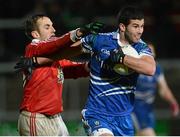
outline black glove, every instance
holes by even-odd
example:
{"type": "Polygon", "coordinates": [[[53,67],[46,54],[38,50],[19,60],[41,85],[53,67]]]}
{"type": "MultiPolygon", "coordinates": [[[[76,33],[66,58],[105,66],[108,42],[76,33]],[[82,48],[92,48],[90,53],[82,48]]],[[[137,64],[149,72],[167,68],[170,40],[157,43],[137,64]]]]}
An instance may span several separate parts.
{"type": "Polygon", "coordinates": [[[110,55],[108,59],[111,63],[115,64],[119,64],[119,63],[123,64],[124,59],[125,55],[122,50],[121,47],[117,50],[112,51],[111,50],[110,55]]]}
{"type": "Polygon", "coordinates": [[[85,36],[91,34],[96,34],[102,31],[105,25],[105,24],[98,22],[93,22],[91,23],[86,25],[80,28],[80,30],[83,34],[83,36],[85,36]]]}
{"type": "Polygon", "coordinates": [[[37,65],[38,66],[37,58],[35,57],[28,58],[21,56],[20,58],[14,67],[15,71],[16,72],[25,71],[30,74],[32,73],[33,67],[34,69],[37,65]]]}

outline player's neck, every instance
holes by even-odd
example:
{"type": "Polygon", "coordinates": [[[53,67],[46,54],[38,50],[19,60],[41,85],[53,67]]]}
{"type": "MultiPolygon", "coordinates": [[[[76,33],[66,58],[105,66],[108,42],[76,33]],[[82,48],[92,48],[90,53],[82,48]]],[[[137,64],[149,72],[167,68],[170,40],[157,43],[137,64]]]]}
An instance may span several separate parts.
{"type": "Polygon", "coordinates": [[[124,47],[130,45],[128,41],[124,39],[122,39],[120,38],[118,42],[121,47],[124,47]]]}
{"type": "Polygon", "coordinates": [[[129,45],[130,45],[130,44],[123,34],[121,34],[119,38],[119,41],[120,45],[124,46],[129,45]]]}

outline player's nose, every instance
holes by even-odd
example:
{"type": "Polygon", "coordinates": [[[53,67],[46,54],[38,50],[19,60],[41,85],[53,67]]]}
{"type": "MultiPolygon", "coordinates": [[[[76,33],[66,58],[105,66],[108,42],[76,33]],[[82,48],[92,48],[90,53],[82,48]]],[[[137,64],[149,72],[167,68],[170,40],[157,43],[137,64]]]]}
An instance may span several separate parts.
{"type": "Polygon", "coordinates": [[[53,26],[52,28],[52,32],[55,33],[56,31],[53,26]]]}

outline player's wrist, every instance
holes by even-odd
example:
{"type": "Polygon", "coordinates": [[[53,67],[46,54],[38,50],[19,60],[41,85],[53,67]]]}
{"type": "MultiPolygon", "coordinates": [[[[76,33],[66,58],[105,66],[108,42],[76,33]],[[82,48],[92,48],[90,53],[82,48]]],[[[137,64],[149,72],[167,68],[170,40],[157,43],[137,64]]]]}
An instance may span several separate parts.
{"type": "Polygon", "coordinates": [[[77,28],[76,31],[76,37],[77,39],[81,39],[83,34],[80,29],[81,28],[77,28]]]}
{"type": "Polygon", "coordinates": [[[170,106],[172,110],[175,110],[178,106],[178,104],[176,103],[171,103],[170,106]]]}
{"type": "Polygon", "coordinates": [[[76,30],[74,30],[70,31],[70,39],[74,42],[75,42],[81,39],[82,37],[81,38],[82,34],[82,33],[78,27],[76,30]]]}
{"type": "Polygon", "coordinates": [[[37,58],[38,57],[32,57],[32,66],[35,67],[39,65],[37,58]]]}
{"type": "Polygon", "coordinates": [[[179,112],[179,107],[178,103],[174,102],[170,104],[170,107],[173,114],[173,116],[177,116],[179,112]]]}

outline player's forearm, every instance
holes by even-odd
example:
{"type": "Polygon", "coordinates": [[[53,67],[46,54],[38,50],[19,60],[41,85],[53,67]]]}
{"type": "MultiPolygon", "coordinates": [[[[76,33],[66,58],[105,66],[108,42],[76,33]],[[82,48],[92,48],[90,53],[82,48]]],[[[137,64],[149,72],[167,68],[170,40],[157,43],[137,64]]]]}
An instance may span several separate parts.
{"type": "Polygon", "coordinates": [[[81,47],[82,43],[80,40],[76,42],[71,45],[71,47],[81,47]]]}
{"type": "Polygon", "coordinates": [[[161,87],[161,84],[160,86],[160,91],[159,89],[160,93],[160,96],[170,104],[170,108],[172,112],[173,116],[177,116],[179,112],[179,105],[176,99],[175,100],[175,96],[174,96],[169,88],[170,87],[161,87]]]}
{"type": "Polygon", "coordinates": [[[160,92],[159,93],[161,97],[162,98],[171,104],[173,104],[177,103],[177,102],[171,91],[168,87],[164,88],[160,88],[160,92]]]}
{"type": "Polygon", "coordinates": [[[77,40],[79,39],[82,34],[82,33],[78,31],[80,30],[74,30],[70,32],[65,34],[60,37],[55,37],[50,39],[46,41],[39,42],[38,44],[36,43],[32,43],[32,45],[30,49],[28,50],[31,50],[31,54],[33,51],[33,56],[40,56],[49,55],[53,54],[59,50],[63,50],[64,48],[69,47],[77,40]]]}
{"type": "Polygon", "coordinates": [[[33,53],[33,56],[39,56],[48,55],[52,54],[60,49],[64,49],[62,48],[69,46],[73,43],[70,38],[70,34],[65,34],[67,35],[63,35],[63,37],[55,38],[53,38],[48,41],[44,41],[37,44],[33,44],[35,45],[31,44],[33,45],[28,49],[26,50],[32,50],[29,52],[33,53]]]}
{"type": "Polygon", "coordinates": [[[50,56],[38,57],[37,56],[37,61],[39,65],[47,65],[53,63],[55,61],[65,59],[71,59],[71,58],[79,55],[83,52],[81,52],[81,47],[74,47],[70,48],[66,48],[62,50],[57,51],[57,52],[50,56]]]}
{"type": "Polygon", "coordinates": [[[54,60],[46,57],[37,57],[37,61],[38,65],[45,65],[52,64],[54,60]]]}
{"type": "Polygon", "coordinates": [[[159,93],[161,97],[162,98],[170,103],[176,103],[177,102],[171,90],[168,85],[164,75],[161,75],[161,76],[158,81],[159,93]]]}
{"type": "Polygon", "coordinates": [[[59,50],[53,54],[49,56],[45,56],[55,61],[65,59],[71,59],[73,57],[80,55],[82,52],[81,47],[68,47],[66,48],[65,48],[61,50],[59,50]]]}
{"type": "Polygon", "coordinates": [[[142,73],[148,75],[154,75],[155,71],[156,68],[154,59],[150,57],[135,58],[127,55],[124,57],[124,62],[123,60],[124,65],[125,65],[139,73],[142,73]]]}

